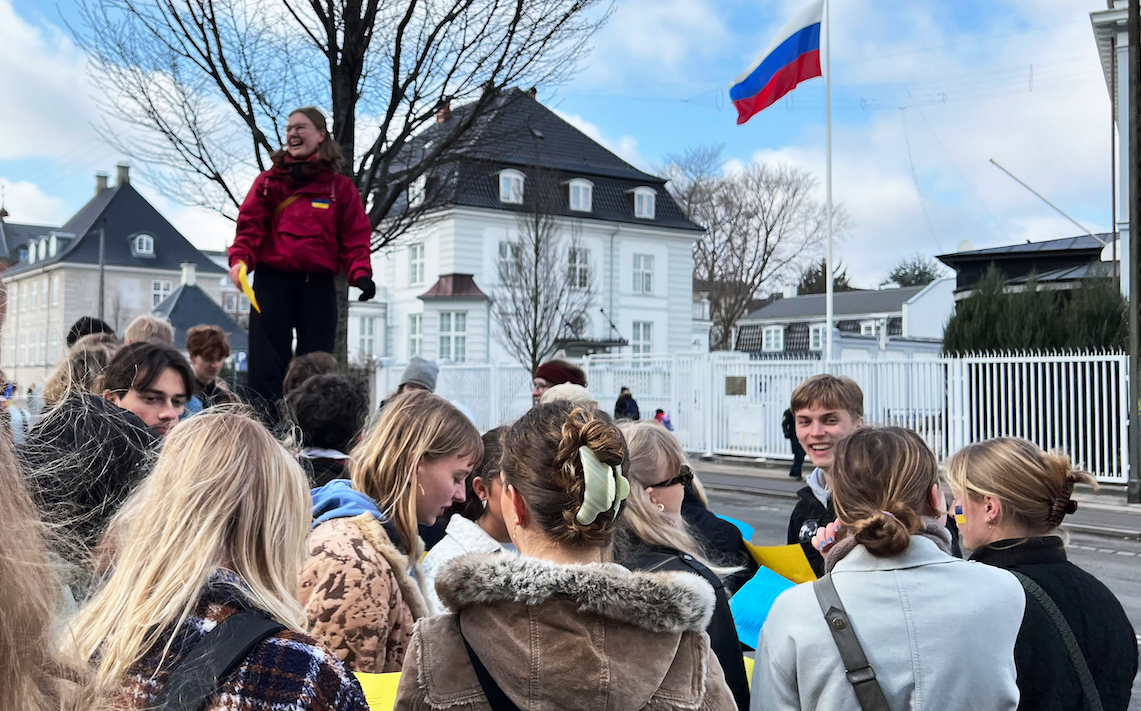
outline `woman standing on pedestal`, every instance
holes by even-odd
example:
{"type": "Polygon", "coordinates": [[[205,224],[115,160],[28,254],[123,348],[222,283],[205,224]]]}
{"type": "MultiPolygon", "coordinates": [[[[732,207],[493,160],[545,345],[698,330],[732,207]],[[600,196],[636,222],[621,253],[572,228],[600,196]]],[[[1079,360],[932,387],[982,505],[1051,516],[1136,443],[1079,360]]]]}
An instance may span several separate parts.
{"type": "Polygon", "coordinates": [[[239,211],[235,241],[229,252],[231,280],[238,286],[241,266],[256,274],[254,293],[261,311],[251,313],[249,355],[249,387],[270,402],[282,397],[282,380],[292,356],[293,331],[297,335],[296,354],[333,350],[337,319],[335,276],[346,271],[350,283],[361,290],[360,301],[370,300],[375,294],[370,258],[371,225],[353,180],[339,172],[343,163],[342,151],[328,133],[324,115],[315,107],[304,107],[291,112],[286,130],[286,146],[272,155],[273,167],[258,175],[239,211]]]}

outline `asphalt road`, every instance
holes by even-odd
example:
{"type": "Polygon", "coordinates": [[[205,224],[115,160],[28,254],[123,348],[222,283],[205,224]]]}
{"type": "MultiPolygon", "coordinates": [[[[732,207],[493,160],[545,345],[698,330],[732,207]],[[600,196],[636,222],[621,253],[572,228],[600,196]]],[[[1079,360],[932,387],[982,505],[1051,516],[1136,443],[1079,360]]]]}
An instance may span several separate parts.
{"type": "MultiPolygon", "coordinates": [[[[752,542],[761,545],[782,545],[786,543],[788,517],[794,504],[794,492],[800,485],[790,480],[765,479],[728,473],[726,467],[698,464],[697,469],[707,489],[712,509],[717,513],[742,520],[755,528],[752,542]]],[[[1135,629],[1141,631],[1141,540],[1071,532],[1068,553],[1071,561],[1096,576],[1110,588],[1121,602],[1135,629]]],[[[1083,525],[1141,529],[1141,515],[1088,510],[1081,512],[1083,525]]],[[[1141,674],[1135,682],[1130,710],[1141,711],[1141,674]]]]}

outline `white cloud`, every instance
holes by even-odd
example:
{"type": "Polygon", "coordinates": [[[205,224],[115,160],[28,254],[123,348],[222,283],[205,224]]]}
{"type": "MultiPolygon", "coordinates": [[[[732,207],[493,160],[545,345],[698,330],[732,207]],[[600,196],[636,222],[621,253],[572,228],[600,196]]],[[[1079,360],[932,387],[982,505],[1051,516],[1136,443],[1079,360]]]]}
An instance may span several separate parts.
{"type": "Polygon", "coordinates": [[[3,190],[7,209],[10,214],[7,219],[12,222],[56,226],[62,225],[61,216],[66,215],[66,206],[62,199],[44,194],[38,185],[26,181],[12,182],[0,177],[0,186],[3,190]]]}
{"type": "Polygon", "coordinates": [[[625,161],[646,172],[653,172],[651,165],[639,151],[637,139],[629,135],[623,135],[615,140],[609,138],[594,124],[575,114],[571,114],[552,108],[558,116],[598,143],[617,155],[625,161]]]}

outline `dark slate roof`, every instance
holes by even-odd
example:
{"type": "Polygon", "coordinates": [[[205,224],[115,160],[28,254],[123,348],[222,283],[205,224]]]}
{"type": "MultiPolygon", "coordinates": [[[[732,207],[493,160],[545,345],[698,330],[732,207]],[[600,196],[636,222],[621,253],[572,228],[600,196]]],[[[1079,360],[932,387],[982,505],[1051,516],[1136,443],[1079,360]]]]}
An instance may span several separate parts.
{"type": "Polygon", "coordinates": [[[1036,275],[1025,275],[1009,279],[1007,284],[1026,284],[1032,277],[1040,284],[1044,283],[1078,281],[1092,277],[1104,277],[1109,276],[1111,267],[1108,263],[1090,262],[1090,263],[1047,271],[1036,275]]]}
{"type": "MultiPolygon", "coordinates": [[[[520,89],[510,89],[494,99],[493,105],[427,175],[426,203],[427,207],[464,206],[520,212],[535,208],[528,198],[537,188],[544,196],[541,212],[582,219],[595,219],[695,231],[704,229],[687,219],[666,189],[666,180],[640,170],[615,155],[520,89]],[[511,167],[525,173],[524,205],[505,204],[499,200],[498,172],[511,167]],[[570,211],[566,183],[576,177],[593,182],[591,213],[570,211]],[[643,186],[655,190],[655,219],[635,218],[631,190],[643,186]]],[[[429,143],[452,134],[472,109],[470,104],[457,108],[448,119],[433,125],[414,139],[410,152],[419,153],[429,143]]]]}
{"type": "MultiPolygon", "coordinates": [[[[901,311],[904,303],[926,287],[925,286],[895,289],[873,290],[861,290],[838,292],[834,293],[834,314],[838,316],[880,313],[891,313],[901,311]]],[[[797,318],[825,317],[826,312],[826,294],[813,294],[781,299],[748,315],[747,319],[797,318]]]]}
{"type": "Polygon", "coordinates": [[[248,351],[248,335],[244,328],[230,317],[225,311],[198,286],[181,284],[169,296],[154,309],[153,313],[167,318],[174,328],[175,334],[174,346],[185,350],[188,329],[198,325],[216,325],[226,332],[233,351],[248,351]]]}
{"type": "Polygon", "coordinates": [[[99,229],[105,229],[105,264],[110,265],[178,271],[183,262],[195,262],[199,274],[223,274],[227,271],[216,264],[197,249],[139,193],[127,182],[103,191],[94,197],[57,231],[77,235],[74,239],[54,257],[49,257],[34,263],[21,262],[5,273],[5,277],[16,275],[24,271],[59,262],[95,264],[99,262],[99,229]],[[132,255],[131,238],[141,232],[151,233],[155,237],[154,255],[149,257],[132,255]]]}
{"type": "Polygon", "coordinates": [[[63,231],[56,227],[16,223],[0,220],[0,259],[9,259],[15,262],[18,257],[17,247],[35,238],[48,236],[53,231],[63,231]]]}
{"type": "MultiPolygon", "coordinates": [[[[954,263],[964,261],[973,261],[983,258],[991,259],[1007,257],[1015,257],[1052,252],[1063,252],[1086,251],[1099,254],[1104,246],[1096,239],[1087,234],[1073,237],[1011,245],[952,253],[938,256],[939,260],[950,266],[954,263]]],[[[1111,233],[1101,233],[1097,236],[1109,243],[1115,236],[1111,233]]]]}

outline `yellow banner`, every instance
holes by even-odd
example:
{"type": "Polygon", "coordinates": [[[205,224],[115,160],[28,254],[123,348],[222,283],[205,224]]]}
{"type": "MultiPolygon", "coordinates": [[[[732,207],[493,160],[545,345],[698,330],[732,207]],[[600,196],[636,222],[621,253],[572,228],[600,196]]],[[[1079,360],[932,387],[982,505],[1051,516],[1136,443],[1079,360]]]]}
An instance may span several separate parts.
{"type": "Polygon", "coordinates": [[[260,314],[260,308],[258,304],[252,288],[248,280],[248,275],[247,268],[244,262],[241,262],[239,269],[239,280],[243,294],[249,299],[253,308],[260,314]]]}
{"type": "Polygon", "coordinates": [[[798,544],[779,546],[756,546],[746,541],[746,545],[758,564],[797,584],[816,580],[816,577],[802,547],[798,544]]]}

